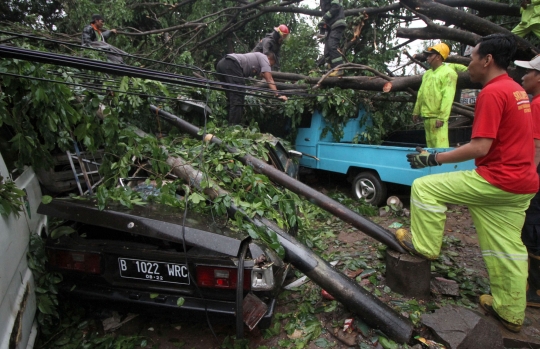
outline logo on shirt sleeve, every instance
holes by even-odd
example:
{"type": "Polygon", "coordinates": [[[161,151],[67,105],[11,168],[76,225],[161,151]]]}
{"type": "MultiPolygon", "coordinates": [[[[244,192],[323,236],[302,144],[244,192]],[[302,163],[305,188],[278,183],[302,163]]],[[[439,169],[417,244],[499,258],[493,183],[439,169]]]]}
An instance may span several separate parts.
{"type": "Polygon", "coordinates": [[[514,91],[513,94],[516,99],[518,107],[518,110],[523,110],[524,113],[530,113],[531,109],[529,99],[527,93],[524,91],[514,91]]]}

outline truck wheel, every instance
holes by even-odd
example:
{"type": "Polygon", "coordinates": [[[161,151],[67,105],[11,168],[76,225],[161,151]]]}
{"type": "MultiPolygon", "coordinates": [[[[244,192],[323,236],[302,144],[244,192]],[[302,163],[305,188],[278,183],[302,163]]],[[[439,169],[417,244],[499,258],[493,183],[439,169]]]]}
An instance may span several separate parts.
{"type": "Polygon", "coordinates": [[[386,195],[387,190],[385,183],[382,182],[377,174],[370,172],[360,172],[354,179],[352,183],[352,190],[355,197],[359,199],[363,200],[367,203],[372,205],[377,206],[384,202],[386,195]]]}

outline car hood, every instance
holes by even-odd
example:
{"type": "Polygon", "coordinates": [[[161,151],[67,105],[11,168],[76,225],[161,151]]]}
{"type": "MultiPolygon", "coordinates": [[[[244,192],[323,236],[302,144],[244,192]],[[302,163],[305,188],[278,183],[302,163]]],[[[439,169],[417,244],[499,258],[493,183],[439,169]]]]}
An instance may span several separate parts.
{"type": "Polygon", "coordinates": [[[135,206],[131,209],[121,205],[113,205],[104,210],[99,210],[95,200],[66,199],[54,199],[49,203],[39,205],[38,213],[74,221],[113,229],[140,235],[181,243],[185,240],[185,244],[198,246],[232,256],[238,255],[242,241],[249,238],[249,234],[218,226],[212,217],[189,211],[185,221],[185,230],[183,224],[183,211],[172,207],[152,203],[142,206],[135,206]]]}

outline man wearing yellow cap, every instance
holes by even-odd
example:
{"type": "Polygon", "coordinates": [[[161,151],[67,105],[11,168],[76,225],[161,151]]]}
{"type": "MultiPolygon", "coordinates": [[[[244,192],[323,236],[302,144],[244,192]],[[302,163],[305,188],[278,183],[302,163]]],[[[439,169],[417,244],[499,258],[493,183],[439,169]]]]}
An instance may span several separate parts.
{"type": "Polygon", "coordinates": [[[456,90],[457,79],[457,75],[456,71],[444,63],[450,52],[449,48],[445,43],[440,43],[429,48],[424,52],[428,54],[427,61],[431,68],[423,76],[422,83],[418,92],[417,99],[413,112],[413,118],[416,122],[419,116],[423,118],[426,138],[427,147],[432,148],[449,148],[448,131],[448,122],[456,90]]]}

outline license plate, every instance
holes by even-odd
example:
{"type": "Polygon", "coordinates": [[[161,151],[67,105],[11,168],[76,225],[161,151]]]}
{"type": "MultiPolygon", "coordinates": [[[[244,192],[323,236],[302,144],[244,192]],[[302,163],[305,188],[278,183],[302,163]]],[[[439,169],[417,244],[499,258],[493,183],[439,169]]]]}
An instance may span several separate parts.
{"type": "Polygon", "coordinates": [[[119,265],[120,277],[127,278],[137,279],[160,282],[182,284],[190,285],[189,272],[187,266],[180,264],[142,260],[138,259],[118,258],[119,265]]]}

